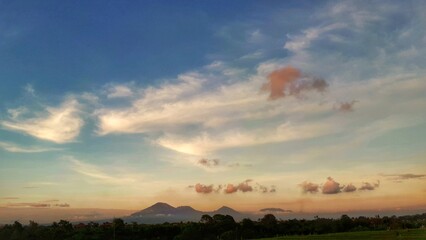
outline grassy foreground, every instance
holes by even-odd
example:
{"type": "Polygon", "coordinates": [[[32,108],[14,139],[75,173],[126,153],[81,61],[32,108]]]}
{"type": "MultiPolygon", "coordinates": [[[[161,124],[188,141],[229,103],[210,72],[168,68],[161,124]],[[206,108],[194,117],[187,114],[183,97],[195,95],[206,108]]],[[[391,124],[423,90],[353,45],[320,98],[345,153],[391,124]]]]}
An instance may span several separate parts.
{"type": "Polygon", "coordinates": [[[357,239],[368,240],[417,240],[426,239],[426,229],[412,229],[408,230],[403,230],[381,231],[373,231],[351,232],[340,233],[328,234],[317,235],[299,236],[290,236],[271,238],[264,238],[261,240],[317,240],[315,239],[324,240],[353,240],[357,239]]]}

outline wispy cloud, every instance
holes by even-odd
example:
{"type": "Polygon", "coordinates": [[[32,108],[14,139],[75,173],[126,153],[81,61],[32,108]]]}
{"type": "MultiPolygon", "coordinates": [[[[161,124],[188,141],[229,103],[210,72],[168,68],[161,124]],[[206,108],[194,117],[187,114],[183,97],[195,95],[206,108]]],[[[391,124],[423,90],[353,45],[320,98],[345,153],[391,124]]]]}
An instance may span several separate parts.
{"type": "Polygon", "coordinates": [[[183,153],[195,155],[201,155],[218,150],[222,149],[240,147],[244,147],[263,144],[288,141],[306,139],[332,133],[334,130],[327,126],[320,123],[314,123],[310,125],[294,125],[290,123],[284,123],[274,129],[267,129],[263,128],[249,131],[233,131],[225,132],[220,135],[212,136],[207,133],[204,133],[200,136],[190,139],[172,135],[167,135],[159,138],[156,142],[160,145],[167,148],[183,153]]]}
{"type": "Polygon", "coordinates": [[[416,174],[408,173],[404,173],[402,174],[382,174],[380,175],[389,178],[387,179],[399,181],[405,180],[416,179],[426,179],[426,174],[416,174]]]}
{"type": "Polygon", "coordinates": [[[7,151],[11,152],[20,153],[36,153],[52,151],[58,151],[62,149],[57,148],[48,148],[33,146],[20,146],[12,143],[6,142],[0,142],[0,148],[2,148],[7,151]]]}
{"type": "Polygon", "coordinates": [[[20,119],[14,115],[9,121],[1,120],[0,125],[9,130],[22,132],[40,139],[51,141],[57,143],[64,143],[72,141],[80,134],[80,130],[84,123],[80,115],[79,103],[74,99],[68,99],[58,107],[46,107],[44,112],[40,112],[34,113],[38,116],[32,118],[20,119]]]}
{"type": "Polygon", "coordinates": [[[72,157],[66,157],[66,158],[71,164],[71,169],[78,173],[83,175],[91,179],[98,181],[102,183],[113,184],[127,184],[136,182],[136,179],[132,177],[126,176],[118,176],[106,173],[106,172],[102,170],[98,167],[94,165],[83,162],[72,157]]]}
{"type": "Polygon", "coordinates": [[[357,101],[353,100],[354,101],[346,102],[341,102],[335,105],[334,108],[335,109],[340,112],[350,112],[354,111],[354,106],[357,101]]]}
{"type": "Polygon", "coordinates": [[[259,210],[261,211],[260,212],[276,213],[291,213],[294,211],[280,208],[264,208],[259,210]]]}

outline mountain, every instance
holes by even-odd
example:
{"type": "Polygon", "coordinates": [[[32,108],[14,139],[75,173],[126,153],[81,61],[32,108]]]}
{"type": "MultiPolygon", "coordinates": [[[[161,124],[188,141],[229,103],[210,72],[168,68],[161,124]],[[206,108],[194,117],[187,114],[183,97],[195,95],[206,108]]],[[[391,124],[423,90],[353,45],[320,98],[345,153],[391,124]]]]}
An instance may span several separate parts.
{"type": "Polygon", "coordinates": [[[174,207],[166,203],[158,202],[151,206],[140,211],[134,213],[127,217],[122,218],[127,222],[150,223],[179,222],[184,221],[199,221],[202,215],[207,214],[212,216],[216,214],[229,215],[233,216],[235,220],[241,220],[244,216],[243,214],[231,208],[224,206],[214,211],[209,212],[205,212],[197,210],[189,206],[184,206],[174,207]]]}
{"type": "Polygon", "coordinates": [[[231,208],[226,206],[222,206],[222,207],[212,212],[211,211],[212,215],[216,214],[229,215],[233,216],[240,215],[242,214],[240,213],[235,210],[231,208]]]}

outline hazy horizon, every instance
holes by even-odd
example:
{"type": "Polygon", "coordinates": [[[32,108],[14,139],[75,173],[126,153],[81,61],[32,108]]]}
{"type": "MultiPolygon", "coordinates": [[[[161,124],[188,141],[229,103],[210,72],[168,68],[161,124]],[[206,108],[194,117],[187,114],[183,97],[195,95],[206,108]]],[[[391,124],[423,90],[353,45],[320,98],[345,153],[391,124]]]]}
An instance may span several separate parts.
{"type": "Polygon", "coordinates": [[[133,2],[77,1],[0,1],[0,166],[0,224],[30,217],[41,219],[91,217],[81,209],[103,209],[93,213],[95,218],[141,210],[157,202],[164,202],[174,206],[190,206],[203,212],[227,206],[242,212],[256,212],[264,208],[277,208],[297,214],[390,213],[398,215],[426,212],[426,1],[196,1],[180,2],[150,1],[133,2]]]}

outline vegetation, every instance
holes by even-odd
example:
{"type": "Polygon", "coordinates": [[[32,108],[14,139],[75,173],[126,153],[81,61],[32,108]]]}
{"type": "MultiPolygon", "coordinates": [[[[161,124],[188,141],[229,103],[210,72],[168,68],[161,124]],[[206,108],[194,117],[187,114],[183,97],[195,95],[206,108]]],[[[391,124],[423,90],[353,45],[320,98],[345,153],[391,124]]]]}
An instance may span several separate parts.
{"type": "Polygon", "coordinates": [[[240,223],[235,222],[232,216],[217,214],[213,216],[203,215],[199,222],[153,224],[153,225],[130,223],[126,223],[121,219],[117,218],[112,221],[100,224],[95,222],[73,224],[64,220],[59,221],[47,226],[40,225],[32,221],[25,226],[18,222],[9,225],[5,225],[0,228],[0,240],[16,240],[25,239],[38,240],[107,240],[111,239],[130,240],[142,239],[171,240],[190,240],[194,239],[207,240],[217,240],[252,239],[269,237],[269,239],[387,239],[425,239],[426,230],[409,230],[424,228],[426,224],[426,214],[397,217],[363,217],[351,218],[345,215],[338,219],[316,218],[312,220],[299,219],[283,220],[277,220],[273,214],[267,214],[256,222],[249,219],[243,219],[240,223]]]}
{"type": "Polygon", "coordinates": [[[426,229],[411,229],[407,230],[402,230],[380,231],[369,231],[353,232],[337,233],[317,235],[292,236],[288,236],[272,238],[263,238],[258,240],[360,240],[358,239],[367,240],[415,240],[426,239],[426,229]]]}

